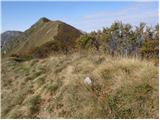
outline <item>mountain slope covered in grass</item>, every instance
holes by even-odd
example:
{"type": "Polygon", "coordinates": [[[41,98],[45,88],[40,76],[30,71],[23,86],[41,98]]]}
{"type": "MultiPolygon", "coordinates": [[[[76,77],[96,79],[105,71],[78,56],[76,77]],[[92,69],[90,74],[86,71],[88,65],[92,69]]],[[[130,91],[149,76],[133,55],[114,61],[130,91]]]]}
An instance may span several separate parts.
{"type": "Polygon", "coordinates": [[[82,34],[79,30],[61,21],[52,21],[44,17],[42,18],[41,18],[27,30],[23,32],[23,34],[15,38],[14,41],[8,43],[8,45],[2,49],[3,56],[11,56],[15,55],[28,56],[45,57],[49,55],[50,53],[55,52],[66,52],[70,51],[74,48],[76,39],[82,34]],[[13,46],[15,47],[10,47],[13,46]]]}
{"type": "Polygon", "coordinates": [[[83,54],[76,53],[68,55],[60,54],[51,56],[44,59],[32,59],[30,60],[26,59],[21,60],[14,57],[6,58],[2,59],[2,107],[2,118],[158,118],[158,68],[151,62],[134,58],[111,57],[111,56],[98,53],[94,54],[83,54]],[[85,84],[84,80],[87,76],[92,80],[91,84],[85,84]]]}

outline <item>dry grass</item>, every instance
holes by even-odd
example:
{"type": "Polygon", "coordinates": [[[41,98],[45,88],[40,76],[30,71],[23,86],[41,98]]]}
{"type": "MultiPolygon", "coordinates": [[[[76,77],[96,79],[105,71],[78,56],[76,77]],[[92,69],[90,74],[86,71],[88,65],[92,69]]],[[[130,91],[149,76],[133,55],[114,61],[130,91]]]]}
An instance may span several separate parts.
{"type": "Polygon", "coordinates": [[[21,62],[20,63],[9,59],[2,61],[2,118],[158,118],[158,81],[158,68],[151,62],[144,60],[143,61],[135,58],[131,58],[113,57],[101,54],[83,54],[83,55],[75,53],[71,55],[58,55],[43,59],[39,59],[21,62]],[[92,80],[92,85],[88,85],[84,84],[84,79],[89,76],[92,80]]]}

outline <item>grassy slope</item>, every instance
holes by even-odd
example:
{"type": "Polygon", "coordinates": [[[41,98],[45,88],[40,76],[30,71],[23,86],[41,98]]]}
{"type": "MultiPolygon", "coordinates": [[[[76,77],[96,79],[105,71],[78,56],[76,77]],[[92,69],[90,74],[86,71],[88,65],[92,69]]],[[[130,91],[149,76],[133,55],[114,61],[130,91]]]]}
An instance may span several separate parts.
{"type": "MultiPolygon", "coordinates": [[[[80,31],[73,27],[67,24],[60,21],[50,21],[46,22],[39,20],[41,21],[36,22],[33,26],[24,32],[22,36],[20,36],[8,43],[8,47],[9,47],[13,48],[8,50],[6,55],[4,56],[10,56],[13,54],[17,53],[23,55],[32,54],[34,53],[36,49],[43,48],[45,44],[49,43],[58,42],[61,46],[69,49],[73,48],[75,44],[75,40],[82,34],[80,31]],[[21,41],[22,41],[24,42],[22,43],[21,41]],[[20,39],[24,39],[22,40],[20,39]]],[[[43,54],[45,54],[44,52],[43,54]]]]}
{"type": "Polygon", "coordinates": [[[143,61],[133,58],[125,58],[117,57],[113,58],[109,56],[99,55],[84,55],[74,54],[68,56],[62,55],[54,56],[44,59],[35,59],[23,62],[16,62],[11,59],[3,59],[2,62],[2,118],[158,118],[158,68],[154,66],[151,62],[143,61]],[[84,80],[88,75],[93,80],[93,84],[90,86],[84,84],[84,80]]]}

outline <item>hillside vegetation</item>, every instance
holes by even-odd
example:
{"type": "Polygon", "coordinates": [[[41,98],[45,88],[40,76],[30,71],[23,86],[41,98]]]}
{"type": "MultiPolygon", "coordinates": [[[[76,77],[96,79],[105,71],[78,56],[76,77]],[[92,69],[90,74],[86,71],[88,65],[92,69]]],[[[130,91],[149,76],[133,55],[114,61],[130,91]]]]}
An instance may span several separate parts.
{"type": "Polygon", "coordinates": [[[138,26],[134,27],[129,24],[124,24],[121,22],[115,22],[109,27],[103,28],[103,30],[96,31],[89,33],[83,33],[79,30],[61,21],[52,21],[46,18],[41,18],[27,30],[18,34],[11,35],[4,33],[5,37],[11,39],[5,39],[2,46],[2,79],[1,83],[2,87],[1,93],[2,101],[1,112],[2,118],[113,118],[159,118],[158,88],[159,76],[158,72],[159,50],[159,24],[153,27],[149,27],[142,23],[138,26]]]}
{"type": "Polygon", "coordinates": [[[144,23],[141,23],[137,26],[133,26],[129,24],[125,24],[119,21],[115,21],[110,27],[104,27],[102,30],[94,31],[90,33],[83,33],[77,29],[61,21],[52,21],[46,18],[41,18],[21,35],[17,37],[13,37],[5,46],[2,46],[2,53],[3,57],[8,56],[28,56],[32,57],[41,58],[47,57],[53,54],[57,54],[62,53],[66,54],[84,50],[89,51],[96,51],[100,52],[114,56],[118,55],[127,56],[136,56],[149,59],[155,59],[157,62],[159,57],[159,25],[152,27],[148,26],[144,23]]]}
{"type": "Polygon", "coordinates": [[[91,51],[95,50],[101,52],[107,53],[112,55],[134,56],[138,56],[144,58],[150,59],[151,58],[158,59],[159,55],[159,25],[157,24],[156,26],[152,27],[148,26],[144,23],[141,23],[137,26],[136,27],[129,24],[125,24],[119,21],[115,22],[109,27],[106,27],[101,30],[90,32],[92,33],[87,33],[81,36],[77,41],[76,47],[79,49],[86,49],[87,51],[91,51]]]}
{"type": "Polygon", "coordinates": [[[158,118],[158,68],[151,62],[130,57],[122,57],[118,56],[114,57],[104,54],[97,53],[93,54],[82,54],[76,53],[68,55],[61,54],[48,57],[44,59],[27,59],[29,58],[18,59],[14,57],[6,58],[2,59],[2,107],[2,118],[158,118]],[[84,79],[89,76],[93,83],[89,84],[85,84],[84,79]]]}

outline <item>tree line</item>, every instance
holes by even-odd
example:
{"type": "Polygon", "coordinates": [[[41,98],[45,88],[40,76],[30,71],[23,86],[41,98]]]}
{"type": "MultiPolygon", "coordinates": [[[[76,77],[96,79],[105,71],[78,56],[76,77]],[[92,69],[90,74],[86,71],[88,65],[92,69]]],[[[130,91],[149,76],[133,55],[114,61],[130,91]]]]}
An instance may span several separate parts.
{"type": "Polygon", "coordinates": [[[153,27],[148,26],[144,23],[140,23],[138,26],[134,27],[133,26],[129,24],[125,24],[119,21],[115,21],[110,27],[106,27],[101,30],[90,32],[92,33],[86,33],[80,36],[81,37],[77,40],[76,47],[77,49],[84,50],[84,49],[90,51],[99,51],[107,53],[113,55],[118,55],[129,56],[127,55],[134,56],[138,56],[150,58],[158,58],[159,50],[159,24],[158,24],[153,27]]]}

